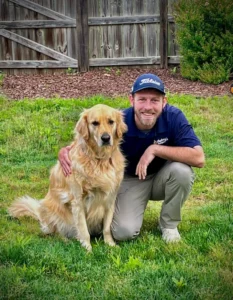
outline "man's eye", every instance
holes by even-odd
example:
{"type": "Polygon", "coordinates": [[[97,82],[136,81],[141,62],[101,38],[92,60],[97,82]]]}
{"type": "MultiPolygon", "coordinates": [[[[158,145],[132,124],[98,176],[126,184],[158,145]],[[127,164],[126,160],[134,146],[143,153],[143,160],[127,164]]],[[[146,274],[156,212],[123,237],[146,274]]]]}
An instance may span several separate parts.
{"type": "Polygon", "coordinates": [[[110,125],[114,124],[114,121],[110,119],[108,122],[110,125]]]}
{"type": "Polygon", "coordinates": [[[94,121],[93,120],[92,125],[97,126],[100,124],[98,121],[94,121]]]}

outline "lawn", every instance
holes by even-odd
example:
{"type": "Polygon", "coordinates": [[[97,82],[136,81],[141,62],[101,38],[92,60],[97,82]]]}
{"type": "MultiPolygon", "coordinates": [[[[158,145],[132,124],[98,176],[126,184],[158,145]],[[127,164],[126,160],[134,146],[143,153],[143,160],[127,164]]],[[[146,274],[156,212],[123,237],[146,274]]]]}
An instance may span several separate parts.
{"type": "Polygon", "coordinates": [[[59,236],[45,236],[41,233],[37,222],[29,218],[11,219],[7,213],[7,208],[16,197],[27,194],[39,199],[46,194],[48,186],[49,169],[55,164],[59,149],[72,141],[74,127],[82,110],[98,103],[104,103],[117,108],[123,108],[129,106],[126,98],[109,99],[98,96],[88,99],[46,99],[14,101],[0,98],[0,176],[1,180],[0,199],[0,299],[123,299],[169,299],[222,299],[233,299],[233,185],[233,124],[232,120],[233,104],[233,97],[196,98],[192,96],[178,95],[169,95],[169,103],[181,108],[188,118],[202,142],[206,155],[206,166],[202,169],[195,169],[196,179],[192,193],[182,209],[183,219],[179,227],[182,238],[181,243],[167,245],[162,240],[156,224],[162,202],[150,202],[146,211],[142,230],[138,239],[132,242],[123,242],[114,248],[106,246],[101,238],[92,240],[93,252],[89,254],[74,240],[65,241],[59,236]]]}

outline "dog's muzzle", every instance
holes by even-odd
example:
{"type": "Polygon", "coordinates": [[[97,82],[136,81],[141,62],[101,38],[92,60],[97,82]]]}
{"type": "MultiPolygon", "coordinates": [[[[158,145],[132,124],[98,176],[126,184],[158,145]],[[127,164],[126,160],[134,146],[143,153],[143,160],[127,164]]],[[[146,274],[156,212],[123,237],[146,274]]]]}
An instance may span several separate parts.
{"type": "Polygon", "coordinates": [[[110,140],[111,138],[109,134],[107,133],[103,133],[103,135],[101,137],[102,145],[110,145],[110,140]]]}

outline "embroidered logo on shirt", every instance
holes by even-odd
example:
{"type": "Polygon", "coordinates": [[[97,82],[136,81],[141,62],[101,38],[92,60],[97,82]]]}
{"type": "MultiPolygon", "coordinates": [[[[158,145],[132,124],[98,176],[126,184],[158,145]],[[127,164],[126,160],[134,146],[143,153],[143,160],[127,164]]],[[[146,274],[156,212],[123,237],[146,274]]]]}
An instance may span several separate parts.
{"type": "Polygon", "coordinates": [[[155,139],[154,144],[156,144],[161,145],[166,143],[168,140],[167,136],[166,138],[159,139],[156,141],[155,139]]]}

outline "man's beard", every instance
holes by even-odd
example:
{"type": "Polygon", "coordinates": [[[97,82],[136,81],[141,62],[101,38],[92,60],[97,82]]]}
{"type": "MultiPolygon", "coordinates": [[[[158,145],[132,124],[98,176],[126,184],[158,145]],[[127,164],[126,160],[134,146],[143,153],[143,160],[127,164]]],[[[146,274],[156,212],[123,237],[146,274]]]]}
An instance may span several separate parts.
{"type": "Polygon", "coordinates": [[[137,118],[143,126],[151,128],[154,126],[157,120],[157,116],[155,115],[153,115],[153,118],[143,118],[143,117],[140,112],[136,111],[135,112],[137,118]]]}

